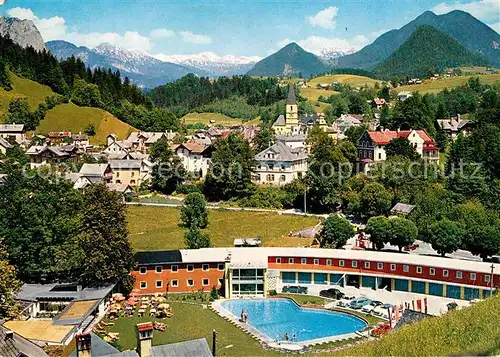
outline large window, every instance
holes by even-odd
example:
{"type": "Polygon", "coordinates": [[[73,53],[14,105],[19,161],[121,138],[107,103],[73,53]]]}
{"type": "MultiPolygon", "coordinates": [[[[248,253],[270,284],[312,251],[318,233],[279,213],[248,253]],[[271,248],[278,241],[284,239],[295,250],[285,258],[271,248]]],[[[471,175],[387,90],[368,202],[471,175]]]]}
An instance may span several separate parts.
{"type": "Polygon", "coordinates": [[[232,269],[232,293],[236,295],[264,295],[264,269],[257,269],[253,268],[251,269],[232,269]]]}

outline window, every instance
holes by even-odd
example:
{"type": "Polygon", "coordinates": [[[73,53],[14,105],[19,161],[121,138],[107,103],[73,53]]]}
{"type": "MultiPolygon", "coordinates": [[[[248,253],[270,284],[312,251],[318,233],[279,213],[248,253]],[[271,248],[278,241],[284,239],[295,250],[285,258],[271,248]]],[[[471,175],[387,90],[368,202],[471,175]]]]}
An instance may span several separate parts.
{"type": "Polygon", "coordinates": [[[139,268],[139,269],[140,274],[144,274],[143,275],[147,273],[147,268],[143,266],[139,268]]]}
{"type": "Polygon", "coordinates": [[[224,271],[224,264],[218,264],[218,271],[224,271]]]}
{"type": "Polygon", "coordinates": [[[485,283],[486,282],[490,282],[490,275],[485,275],[484,278],[485,283]]]}
{"type": "Polygon", "coordinates": [[[456,278],[458,279],[462,279],[462,272],[461,271],[457,271],[456,274],[456,278]]]}
{"type": "Polygon", "coordinates": [[[449,274],[448,270],[443,270],[442,275],[443,273],[443,277],[448,277],[449,275],[449,274]]]}
{"type": "Polygon", "coordinates": [[[276,262],[277,264],[281,264],[281,259],[279,256],[277,259],[276,257],[276,262]]]}
{"type": "Polygon", "coordinates": [[[332,264],[332,260],[331,259],[327,259],[326,261],[326,265],[331,266],[332,264]]]}
{"type": "Polygon", "coordinates": [[[178,280],[171,280],[171,286],[174,287],[178,287],[178,280]]]}
{"type": "Polygon", "coordinates": [[[470,280],[476,280],[476,273],[470,273],[470,280]]]}
{"type": "Polygon", "coordinates": [[[171,272],[178,272],[178,265],[172,265],[171,268],[171,272]]]}
{"type": "Polygon", "coordinates": [[[280,177],[280,181],[282,182],[286,181],[286,176],[285,175],[281,175],[280,177]]]}
{"type": "Polygon", "coordinates": [[[422,267],[417,267],[416,270],[417,274],[421,274],[422,272],[422,267]]]}
{"type": "Polygon", "coordinates": [[[383,263],[379,262],[377,265],[377,268],[380,270],[384,269],[383,268],[383,263]]]}
{"type": "Polygon", "coordinates": [[[146,289],[147,287],[147,282],[145,281],[141,281],[140,284],[140,289],[146,289]]]}
{"type": "Polygon", "coordinates": [[[294,262],[294,258],[289,258],[289,264],[293,264],[294,262]]]}
{"type": "Polygon", "coordinates": [[[156,283],[156,288],[160,288],[164,285],[163,284],[162,280],[157,280],[156,283]]]}
{"type": "Polygon", "coordinates": [[[316,259],[315,257],[314,261],[314,265],[319,265],[319,259],[316,259]]]}
{"type": "Polygon", "coordinates": [[[192,279],[188,279],[187,282],[187,286],[191,286],[190,287],[194,286],[194,280],[192,279]]]}
{"type": "Polygon", "coordinates": [[[430,268],[429,270],[429,274],[431,275],[435,275],[435,269],[434,268],[430,268]]]}
{"type": "Polygon", "coordinates": [[[405,272],[409,272],[409,266],[408,265],[404,265],[403,267],[403,271],[405,272]]]}
{"type": "Polygon", "coordinates": [[[307,258],[301,258],[301,264],[307,264],[307,258]]]}
{"type": "Polygon", "coordinates": [[[339,260],[339,266],[343,267],[344,265],[344,260],[339,260]]]}
{"type": "Polygon", "coordinates": [[[351,264],[353,268],[357,268],[357,261],[355,260],[353,260],[351,264]]]}
{"type": "Polygon", "coordinates": [[[396,264],[391,264],[390,269],[392,270],[390,271],[395,271],[396,269],[396,264]]]}
{"type": "Polygon", "coordinates": [[[204,286],[208,286],[209,284],[209,280],[208,278],[204,278],[202,281],[202,285],[204,286]]]}
{"type": "Polygon", "coordinates": [[[194,270],[194,265],[190,264],[188,265],[187,266],[187,271],[189,272],[193,272],[194,270]]]}
{"type": "Polygon", "coordinates": [[[378,153],[378,159],[381,159],[381,153],[378,153]]]}
{"type": "Polygon", "coordinates": [[[135,185],[136,181],[135,183],[135,180],[131,180],[130,183],[131,185],[135,185]]]}
{"type": "Polygon", "coordinates": [[[156,273],[162,273],[163,269],[163,267],[161,266],[156,266],[155,269],[156,273]]]}
{"type": "Polygon", "coordinates": [[[118,184],[121,184],[121,180],[116,180],[117,185],[118,184]]]}
{"type": "Polygon", "coordinates": [[[205,271],[209,271],[209,264],[203,264],[202,266],[202,270],[205,271]]]}
{"type": "Polygon", "coordinates": [[[365,262],[364,266],[365,264],[365,269],[369,269],[370,267],[370,262],[365,262]]]}
{"type": "Polygon", "coordinates": [[[136,173],[132,172],[131,173],[131,177],[134,177],[134,174],[136,173]]]}

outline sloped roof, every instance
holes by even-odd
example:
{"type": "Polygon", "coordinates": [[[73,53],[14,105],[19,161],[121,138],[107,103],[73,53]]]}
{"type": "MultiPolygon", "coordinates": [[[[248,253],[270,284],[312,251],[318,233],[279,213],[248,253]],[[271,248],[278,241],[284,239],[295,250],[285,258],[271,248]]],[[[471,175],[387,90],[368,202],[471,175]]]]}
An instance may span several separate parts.
{"type": "Polygon", "coordinates": [[[45,353],[42,348],[25,338],[14,332],[11,339],[6,338],[6,333],[10,330],[0,324],[0,356],[5,357],[17,357],[21,356],[36,357],[48,357],[48,354],[45,353]]]}
{"type": "Polygon", "coordinates": [[[105,174],[106,170],[109,166],[109,164],[90,164],[86,163],[84,164],[83,164],[79,172],[81,174],[85,176],[102,176],[105,174]]]}
{"type": "Polygon", "coordinates": [[[166,251],[149,251],[137,252],[135,257],[139,265],[162,264],[167,263],[182,263],[182,256],[180,250],[168,250],[166,251]]]}
{"type": "Polygon", "coordinates": [[[391,212],[398,213],[402,213],[407,214],[411,213],[416,206],[414,205],[407,204],[403,203],[397,203],[391,210],[391,212]]]}
{"type": "Polygon", "coordinates": [[[290,104],[292,105],[297,104],[296,98],[294,85],[290,85],[287,99],[286,104],[290,104]]]}
{"type": "Polygon", "coordinates": [[[22,133],[24,130],[24,124],[0,124],[0,132],[17,132],[22,133]]]}
{"type": "Polygon", "coordinates": [[[180,144],[176,149],[180,148],[178,147],[183,147],[189,151],[193,153],[202,153],[210,146],[201,144],[195,141],[188,141],[188,142],[180,144]]]}
{"type": "Polygon", "coordinates": [[[374,98],[374,100],[373,100],[376,105],[382,105],[386,104],[386,102],[384,98],[380,98],[376,97],[378,98],[374,98]]]}
{"type": "Polygon", "coordinates": [[[142,164],[142,160],[110,160],[109,163],[111,169],[116,170],[133,169],[138,170],[140,169],[142,164]]]}
{"type": "Polygon", "coordinates": [[[86,287],[79,291],[68,290],[66,291],[56,288],[64,286],[74,286],[74,284],[64,284],[52,283],[50,284],[24,284],[16,295],[16,299],[26,301],[35,301],[46,298],[51,299],[85,300],[94,299],[102,299],[114,288],[116,284],[111,284],[100,287],[86,287]]]}
{"type": "Polygon", "coordinates": [[[306,159],[309,156],[301,150],[297,149],[293,149],[288,146],[282,142],[278,142],[254,156],[256,161],[294,161],[306,159]],[[268,156],[272,153],[272,157],[268,156]]]}
{"type": "MultiPolygon", "coordinates": [[[[407,138],[413,130],[391,131],[385,130],[387,131],[368,131],[368,134],[373,142],[379,145],[383,145],[387,144],[396,138],[407,138]]],[[[429,136],[425,130],[415,130],[416,133],[423,139],[425,144],[434,144],[434,140],[429,136]]]]}
{"type": "Polygon", "coordinates": [[[151,354],[152,357],[164,357],[168,356],[183,357],[213,357],[209,346],[205,338],[199,339],[164,345],[154,346],[152,347],[151,354]]]}
{"type": "Polygon", "coordinates": [[[2,146],[7,149],[12,147],[12,146],[8,141],[1,137],[0,138],[0,146],[2,146]]]}
{"type": "MultiPolygon", "coordinates": [[[[106,342],[97,335],[91,332],[91,350],[92,356],[107,356],[120,353],[121,352],[110,344],[106,342]]],[[[70,353],[69,357],[76,357],[77,355],[76,348],[70,353]]]]}
{"type": "Polygon", "coordinates": [[[278,126],[284,126],[286,123],[285,117],[282,113],[281,116],[280,114],[276,120],[273,125],[278,126]]]}
{"type": "Polygon", "coordinates": [[[446,130],[457,131],[462,128],[466,125],[473,122],[463,119],[457,119],[454,118],[450,119],[437,119],[436,121],[440,127],[444,130],[446,130]]]}

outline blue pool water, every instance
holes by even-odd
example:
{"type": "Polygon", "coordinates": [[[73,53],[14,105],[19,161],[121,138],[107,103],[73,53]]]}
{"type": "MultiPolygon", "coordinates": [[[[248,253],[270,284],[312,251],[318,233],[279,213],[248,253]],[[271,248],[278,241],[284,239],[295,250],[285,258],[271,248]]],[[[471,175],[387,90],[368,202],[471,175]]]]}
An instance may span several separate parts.
{"type": "Polygon", "coordinates": [[[363,320],[351,315],[332,311],[301,308],[292,301],[288,299],[257,299],[255,300],[229,300],[222,302],[222,307],[230,312],[237,317],[240,318],[242,310],[248,313],[248,323],[269,338],[275,340],[283,340],[286,332],[290,339],[295,334],[297,342],[351,333],[364,329],[367,325],[363,320]]]}

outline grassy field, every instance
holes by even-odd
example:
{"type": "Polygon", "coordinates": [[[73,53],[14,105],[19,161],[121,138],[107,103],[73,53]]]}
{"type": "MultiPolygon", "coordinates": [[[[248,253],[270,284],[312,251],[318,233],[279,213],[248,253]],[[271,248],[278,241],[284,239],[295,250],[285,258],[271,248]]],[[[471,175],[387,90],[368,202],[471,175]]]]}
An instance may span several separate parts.
{"type": "Polygon", "coordinates": [[[181,119],[187,124],[191,124],[202,123],[208,125],[210,124],[210,120],[215,120],[215,123],[212,125],[222,125],[226,126],[235,125],[239,125],[243,123],[242,119],[232,118],[222,114],[216,113],[188,113],[181,119]]]}
{"type": "MultiPolygon", "coordinates": [[[[290,231],[295,232],[307,227],[313,227],[319,222],[319,218],[290,215],[280,215],[273,213],[218,210],[209,210],[209,225],[205,231],[210,237],[213,246],[217,247],[226,246],[232,246],[235,238],[261,237],[264,246],[307,246],[311,244],[312,239],[288,237],[290,231]]],[[[128,217],[131,243],[136,250],[164,250],[185,248],[184,235],[186,229],[179,227],[180,217],[180,209],[173,208],[146,206],[128,206],[128,217]]]]}
{"type": "Polygon", "coordinates": [[[353,356],[439,356],[462,355],[500,355],[500,326],[498,312],[500,308],[500,296],[497,296],[464,309],[451,312],[439,318],[429,318],[419,323],[403,327],[392,334],[385,336],[381,340],[367,343],[332,354],[332,355],[353,356]]]}
{"type": "Polygon", "coordinates": [[[349,85],[352,87],[361,87],[365,85],[371,86],[373,87],[378,81],[379,85],[382,82],[367,77],[355,75],[345,74],[337,74],[333,75],[320,76],[315,78],[308,81],[308,87],[315,87],[319,84],[331,84],[334,82],[338,82],[342,84],[349,85]]]}
{"type": "MultiPolygon", "coordinates": [[[[474,66],[472,67],[460,67],[460,69],[464,75],[484,74],[491,74],[490,69],[491,68],[487,67],[474,66]]],[[[498,73],[498,69],[494,69],[497,71],[498,73]]]]}
{"type": "Polygon", "coordinates": [[[8,112],[8,106],[10,101],[15,98],[27,98],[28,102],[32,109],[35,109],[37,105],[43,102],[46,97],[54,95],[54,92],[48,87],[33,81],[19,77],[11,72],[10,74],[13,90],[7,91],[0,87],[0,118],[8,112]]]}
{"type": "Polygon", "coordinates": [[[35,132],[42,134],[53,131],[61,131],[66,130],[77,133],[84,130],[89,124],[93,123],[96,128],[96,135],[90,139],[92,144],[102,144],[106,143],[106,138],[109,133],[115,133],[119,139],[124,139],[129,133],[135,129],[129,125],[121,121],[106,111],[97,108],[83,107],[79,107],[71,103],[58,106],[47,112],[44,121],[43,119],[35,132]]]}
{"type": "MultiPolygon", "coordinates": [[[[426,80],[421,84],[416,85],[402,86],[395,89],[398,91],[412,91],[410,92],[418,91],[422,93],[435,93],[443,90],[446,88],[451,88],[463,85],[467,82],[470,76],[461,76],[457,77],[453,77],[433,80],[426,80]]],[[[478,77],[481,83],[486,84],[492,84],[500,81],[500,74],[489,74],[487,75],[476,75],[473,77],[478,77]]]]}
{"type": "Polygon", "coordinates": [[[311,101],[313,105],[317,101],[320,96],[326,97],[330,97],[331,95],[338,94],[338,92],[330,90],[319,89],[314,87],[308,87],[306,88],[300,88],[300,95],[305,98],[309,101],[311,101]]]}

